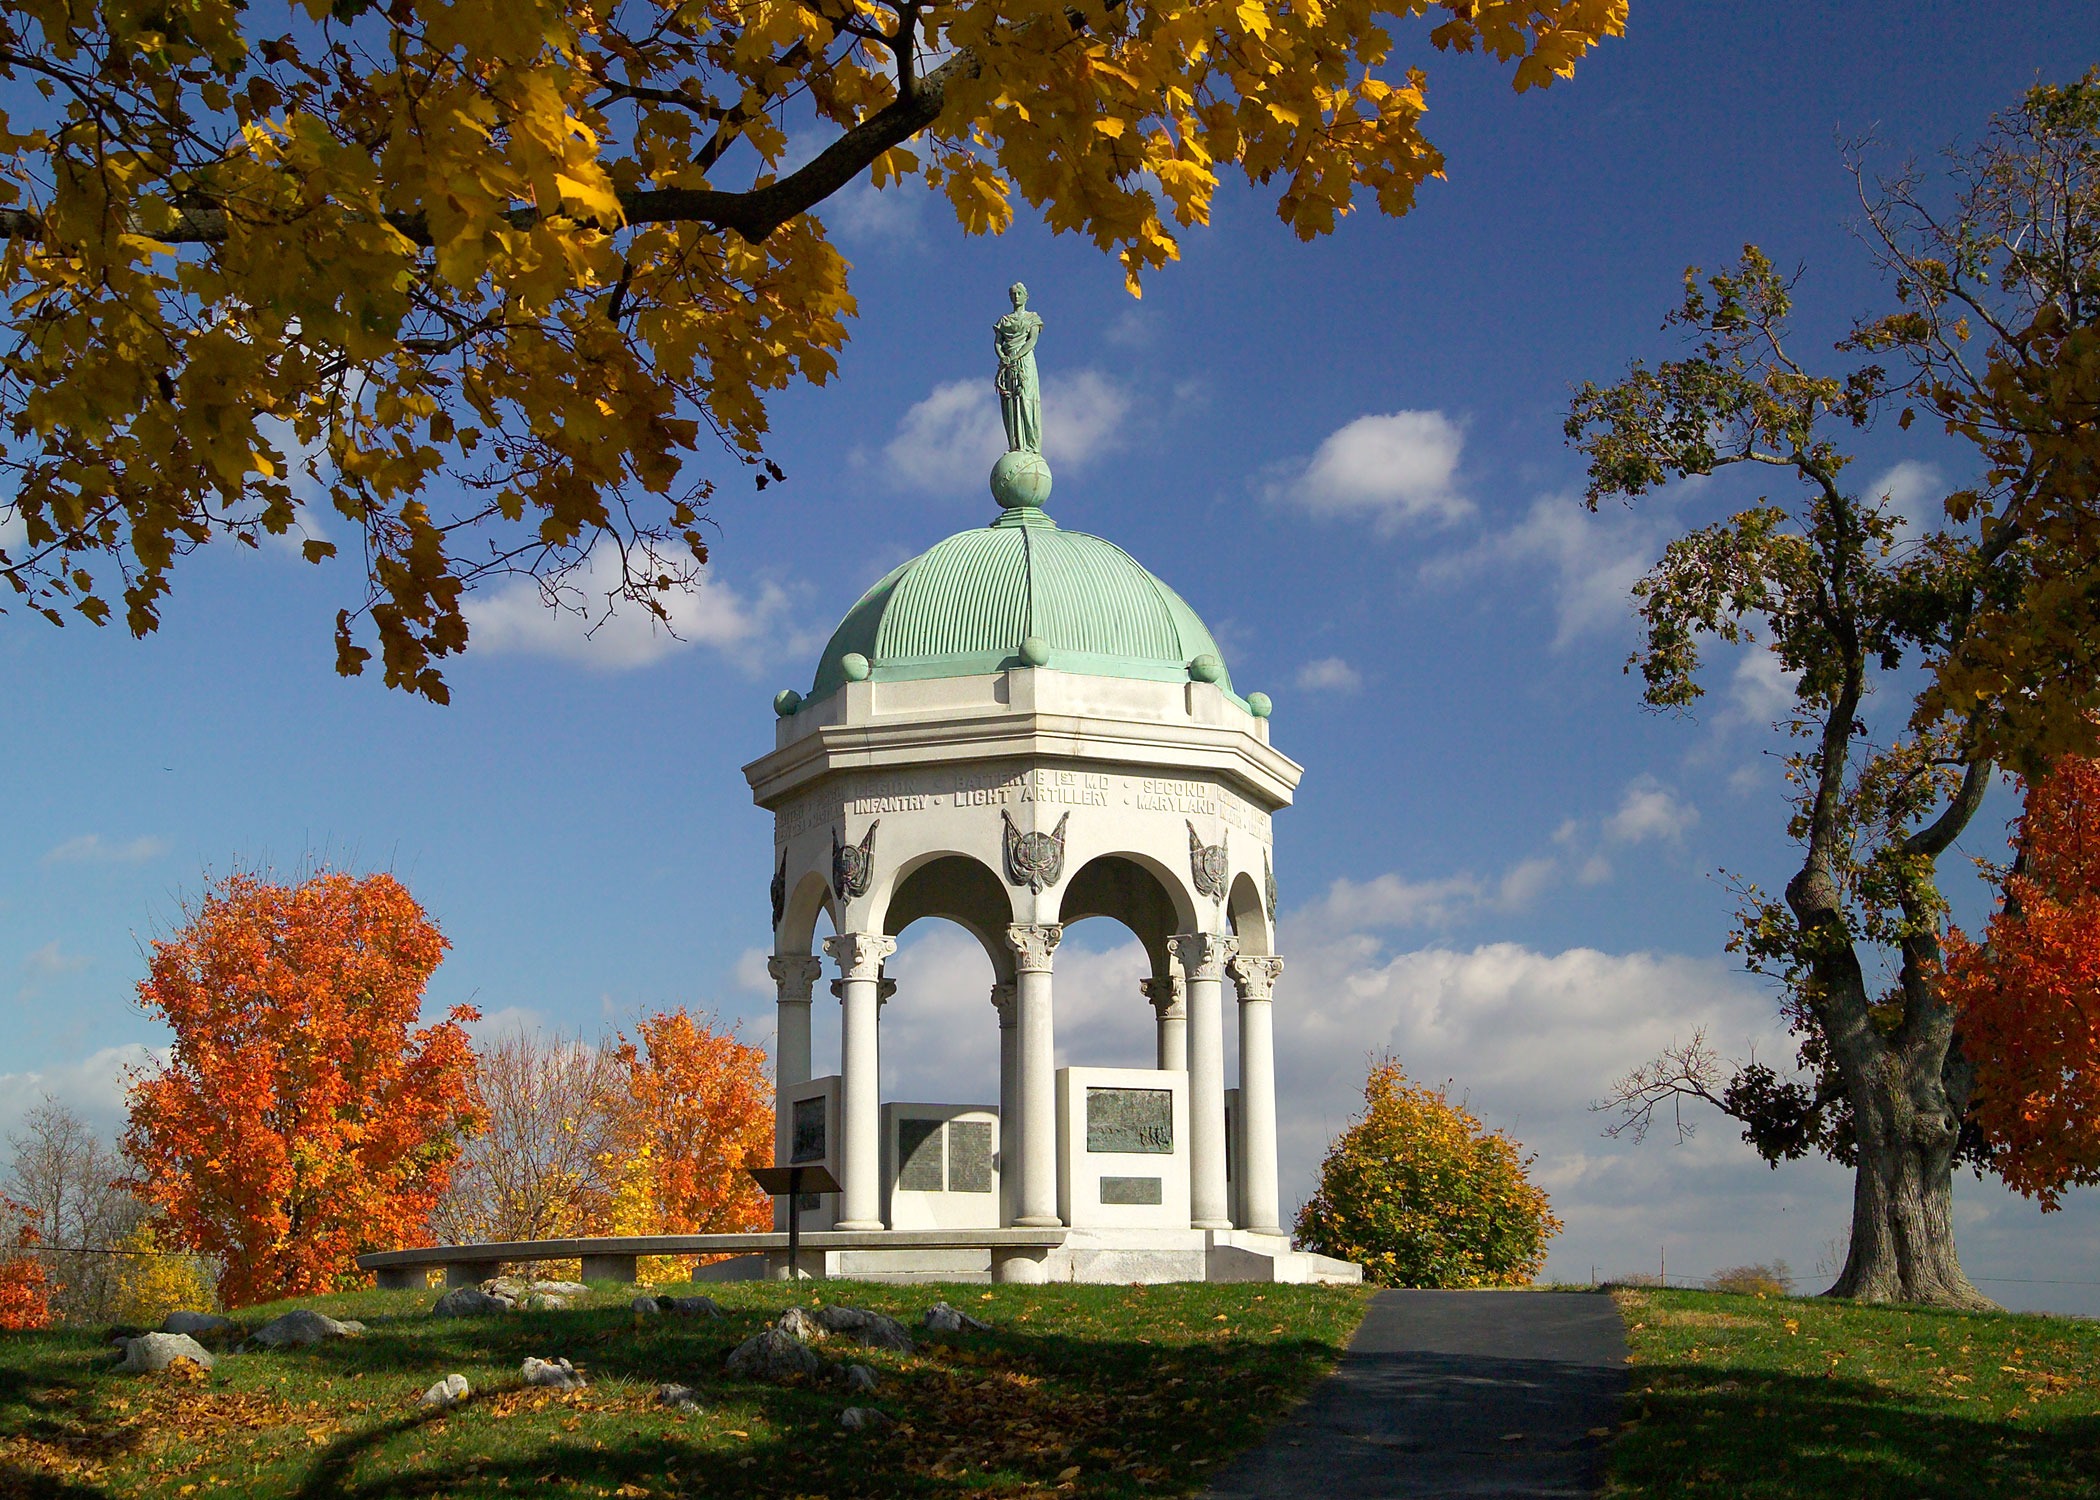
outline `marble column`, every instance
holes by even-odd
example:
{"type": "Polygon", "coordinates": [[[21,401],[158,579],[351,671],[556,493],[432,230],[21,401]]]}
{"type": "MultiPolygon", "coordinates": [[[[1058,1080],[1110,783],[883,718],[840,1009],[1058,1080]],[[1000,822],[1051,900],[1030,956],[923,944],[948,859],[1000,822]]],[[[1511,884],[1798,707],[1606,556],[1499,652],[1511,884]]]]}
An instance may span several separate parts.
{"type": "Polygon", "coordinates": [[[880,1229],[879,1005],[878,992],[882,962],[896,951],[896,939],[878,933],[848,932],[824,940],[825,951],[838,962],[843,1016],[841,1058],[842,1126],[840,1140],[841,1215],[837,1227],[843,1230],[880,1229]]]}
{"type": "Polygon", "coordinates": [[[1191,1132],[1190,1155],[1192,1227],[1204,1229],[1231,1229],[1227,1179],[1222,1013],[1222,981],[1225,964],[1237,954],[1238,941],[1229,935],[1197,933],[1173,936],[1168,942],[1185,978],[1191,1132]]]}
{"type": "Polygon", "coordinates": [[[1238,991],[1240,1031],[1241,1196],[1246,1228],[1261,1233],[1282,1233],[1279,1209],[1272,1013],[1273,988],[1284,964],[1278,956],[1240,954],[1228,965],[1238,991]]]}
{"type": "Polygon", "coordinates": [[[1000,1073],[998,1142],[1000,1181],[999,1223],[1010,1226],[1015,1215],[1014,1198],[1019,1150],[1016,1126],[1018,1118],[1017,1077],[1016,984],[1002,981],[991,986],[990,1000],[998,1016],[1000,1073]]]}
{"type": "Polygon", "coordinates": [[[1057,1210],[1057,1165],[1052,956],[1062,936],[1061,924],[1014,924],[1007,929],[1007,939],[1016,956],[1015,1011],[1015,1089],[1018,1180],[1014,1190],[1015,1224],[1024,1227],[1058,1227],[1061,1223],[1057,1210]]]}
{"type": "Polygon", "coordinates": [[[1185,1071],[1187,1067],[1186,1011],[1183,979],[1178,973],[1141,980],[1141,989],[1156,1012],[1156,1067],[1164,1071],[1185,1071]]]}
{"type": "MultiPolygon", "coordinates": [[[[776,1095],[776,1141],[774,1162],[785,1163],[790,1153],[790,1116],[785,1090],[811,1078],[811,1016],[813,988],[822,971],[822,959],[814,955],[775,954],[768,959],[768,968],[776,984],[777,1013],[775,1059],[776,1095]]],[[[774,1199],[775,1229],[786,1230],[791,1200],[784,1195],[774,1199]]]]}

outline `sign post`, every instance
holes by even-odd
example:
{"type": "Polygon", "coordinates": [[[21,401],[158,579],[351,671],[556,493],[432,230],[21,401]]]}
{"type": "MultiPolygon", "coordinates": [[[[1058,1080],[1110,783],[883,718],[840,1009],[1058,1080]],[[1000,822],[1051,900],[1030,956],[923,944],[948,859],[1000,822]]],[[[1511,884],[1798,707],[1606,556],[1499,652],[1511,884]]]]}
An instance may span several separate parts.
{"type": "Polygon", "coordinates": [[[786,1196],[788,1203],[788,1262],[789,1280],[802,1279],[799,1258],[799,1208],[796,1200],[803,1192],[832,1193],[840,1192],[840,1185],[826,1167],[819,1162],[792,1165],[746,1168],[750,1175],[762,1190],[774,1197],[786,1196]]]}

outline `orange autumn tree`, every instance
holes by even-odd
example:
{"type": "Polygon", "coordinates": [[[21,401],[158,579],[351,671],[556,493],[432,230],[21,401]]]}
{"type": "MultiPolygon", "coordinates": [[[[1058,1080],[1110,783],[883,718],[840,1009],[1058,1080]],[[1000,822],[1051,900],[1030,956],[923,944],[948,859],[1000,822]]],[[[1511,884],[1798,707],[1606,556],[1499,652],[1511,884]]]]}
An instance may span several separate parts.
{"type": "Polygon", "coordinates": [[[764,1230],[771,1222],[770,1201],[747,1176],[746,1168],[772,1160],[774,1115],[763,1050],[739,1041],[732,1030],[718,1031],[680,1009],[640,1019],[633,1039],[621,1033],[613,1054],[625,1075],[627,1096],[613,1105],[622,1114],[615,1133],[623,1167],[617,1214],[621,1232],[704,1233],[764,1230]]]}
{"type": "Polygon", "coordinates": [[[12,1221],[13,1254],[0,1258],[0,1331],[23,1331],[45,1327],[51,1322],[50,1295],[52,1290],[47,1273],[35,1251],[40,1239],[32,1209],[0,1196],[0,1225],[12,1221]]]}
{"type": "Polygon", "coordinates": [[[2004,882],[2004,898],[1979,944],[1955,928],[1946,939],[1947,990],[1957,1010],[1962,1048],[1976,1075],[1970,1115],[1988,1144],[1993,1165],[2008,1184],[2053,1211],[2066,1187],[2100,1183],[2100,761],[2068,756],[2030,787],[2012,842],[2017,857],[2004,882]]]}
{"type": "Polygon", "coordinates": [[[418,1029],[425,985],[448,945],[436,926],[393,876],[321,872],[290,886],[240,872],[209,888],[172,939],[155,942],[140,1004],[175,1032],[164,1067],[132,1085],[124,1149],[136,1168],[133,1188],[160,1211],[172,1241],[221,1262],[220,1296],[226,1307],[364,1284],[353,1258],[363,1251],[421,1242],[463,1136],[474,1126],[467,1007],[455,1007],[444,1022],[418,1029]]]}

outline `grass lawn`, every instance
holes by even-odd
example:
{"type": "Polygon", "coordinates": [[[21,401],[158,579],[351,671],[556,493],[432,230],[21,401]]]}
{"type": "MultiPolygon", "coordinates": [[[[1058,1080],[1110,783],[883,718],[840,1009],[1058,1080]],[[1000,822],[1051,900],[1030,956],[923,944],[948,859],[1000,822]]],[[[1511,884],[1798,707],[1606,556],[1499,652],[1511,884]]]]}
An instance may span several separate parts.
{"type": "Polygon", "coordinates": [[[807,1384],[775,1388],[724,1376],[725,1354],[790,1304],[785,1285],[756,1283],[696,1288],[723,1303],[727,1319],[636,1319],[625,1292],[600,1292],[571,1309],[447,1321],[428,1316],[437,1291],[366,1292],[242,1310],[250,1328],[295,1304],[367,1323],[365,1337],[302,1349],[225,1356],[201,1378],[118,1374],[96,1330],[0,1335],[0,1495],[87,1496],[757,1496],[1174,1495],[1198,1489],[1214,1466],[1245,1447],[1332,1364],[1366,1307],[1360,1289],[1242,1285],[988,1287],[900,1287],[826,1282],[802,1295],[888,1312],[912,1326],[920,1348],[908,1357],[829,1339],[825,1357],[874,1367],[883,1384],[872,1398],[807,1384]],[[591,1386],[565,1395],[522,1385],[524,1356],[569,1357],[591,1386]],[[915,1326],[926,1308],[943,1298],[995,1326],[992,1333],[935,1339],[915,1326]],[[471,1382],[472,1400],[450,1413],[418,1411],[420,1393],[454,1370],[471,1382]],[[837,1422],[847,1404],[876,1405],[896,1422],[881,1433],[847,1434],[837,1422]],[[695,1386],[704,1409],[674,1414],[655,1400],[660,1382],[695,1386]]]}
{"type": "Polygon", "coordinates": [[[2026,1500],[2100,1496],[2100,1323],[2076,1319],[1925,1311],[1798,1298],[1763,1298],[1680,1291],[1628,1290],[1616,1294],[1628,1327],[1633,1363],[1627,1424],[1610,1450],[1607,1497],[1642,1497],[2021,1497],[2026,1500]]]}

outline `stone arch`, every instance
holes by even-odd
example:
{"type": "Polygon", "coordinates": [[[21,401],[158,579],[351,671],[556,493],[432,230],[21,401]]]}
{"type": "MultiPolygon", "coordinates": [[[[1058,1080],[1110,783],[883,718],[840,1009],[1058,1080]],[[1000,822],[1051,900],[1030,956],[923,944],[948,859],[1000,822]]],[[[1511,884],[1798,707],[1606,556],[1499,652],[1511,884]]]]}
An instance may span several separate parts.
{"type": "Polygon", "coordinates": [[[813,951],[816,925],[820,917],[828,917],[835,932],[840,929],[836,903],[825,875],[818,871],[805,871],[788,892],[781,924],[776,934],[775,952],[782,954],[803,954],[813,951]]]}
{"type": "Polygon", "coordinates": [[[1091,858],[1065,882],[1058,920],[1068,925],[1089,917],[1107,917],[1119,921],[1137,936],[1146,949],[1155,977],[1172,972],[1166,940],[1176,934],[1197,930],[1195,907],[1177,881],[1148,856],[1119,850],[1091,858]]]}
{"type": "Polygon", "coordinates": [[[1254,876],[1244,871],[1236,876],[1228,893],[1227,912],[1232,932],[1238,937],[1242,953],[1265,955],[1274,953],[1274,937],[1263,894],[1254,876]]]}
{"type": "Polygon", "coordinates": [[[915,922],[930,918],[946,918],[972,934],[986,950],[998,982],[1010,982],[1014,975],[1014,956],[1006,940],[1006,928],[1014,920],[1012,902],[999,876],[974,856],[951,851],[936,851],[915,858],[896,874],[880,921],[881,931],[895,938],[915,922]]]}

